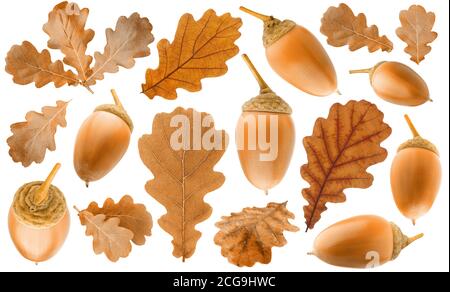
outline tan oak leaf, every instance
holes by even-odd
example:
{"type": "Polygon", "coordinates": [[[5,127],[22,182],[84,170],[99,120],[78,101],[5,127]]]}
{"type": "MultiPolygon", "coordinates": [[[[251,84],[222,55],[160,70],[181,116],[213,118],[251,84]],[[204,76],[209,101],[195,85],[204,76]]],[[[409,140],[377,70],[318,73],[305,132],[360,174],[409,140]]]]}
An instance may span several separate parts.
{"type": "Polygon", "coordinates": [[[271,263],[272,255],[272,247],[283,247],[287,242],[284,236],[284,231],[288,231],[295,232],[299,231],[298,227],[290,224],[289,219],[295,219],[294,214],[288,211],[285,204],[270,203],[264,208],[245,208],[241,213],[233,213],[227,217],[222,217],[222,220],[215,225],[221,230],[216,235],[214,239],[215,243],[221,247],[223,256],[228,258],[229,262],[240,267],[246,266],[251,267],[258,262],[265,264],[271,263]]]}
{"type": "Polygon", "coordinates": [[[40,163],[44,160],[46,150],[54,151],[56,146],[54,137],[58,126],[62,127],[66,127],[66,122],[65,118],[68,102],[62,101],[57,101],[56,107],[47,106],[42,108],[42,113],[40,113],[33,111],[27,113],[25,117],[26,121],[11,125],[11,132],[14,134],[6,140],[10,148],[9,153],[14,162],[19,162],[26,167],[30,166],[33,162],[40,163]]]}

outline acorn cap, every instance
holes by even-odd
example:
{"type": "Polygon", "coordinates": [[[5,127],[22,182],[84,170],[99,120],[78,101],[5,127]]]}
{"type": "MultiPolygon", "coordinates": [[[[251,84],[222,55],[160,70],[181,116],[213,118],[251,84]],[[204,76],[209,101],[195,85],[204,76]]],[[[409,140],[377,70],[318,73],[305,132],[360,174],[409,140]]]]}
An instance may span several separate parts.
{"type": "Polygon", "coordinates": [[[269,47],[280,39],[289,32],[297,25],[294,21],[286,20],[282,21],[271,16],[270,20],[264,21],[264,26],[263,43],[265,48],[269,47]]]}
{"type": "Polygon", "coordinates": [[[420,234],[414,237],[410,238],[402,233],[401,229],[394,223],[390,222],[391,225],[393,233],[393,251],[392,260],[394,260],[400,255],[401,251],[415,241],[423,237],[425,235],[421,234],[420,234]]]}
{"type": "Polygon", "coordinates": [[[115,104],[107,104],[101,105],[95,108],[94,112],[100,112],[98,111],[108,112],[117,116],[123,120],[128,126],[129,127],[131,132],[132,132],[134,127],[132,121],[130,117],[127,113],[120,101],[115,90],[113,88],[111,91],[115,101],[115,104]]]}
{"type": "Polygon", "coordinates": [[[254,98],[244,104],[242,108],[243,112],[262,112],[284,114],[291,114],[292,110],[290,106],[280,97],[275,94],[270,88],[259,73],[247,55],[243,53],[242,57],[253,74],[260,87],[260,94],[254,98]]]}
{"type": "Polygon", "coordinates": [[[409,127],[413,134],[414,138],[407,141],[399,146],[398,151],[399,152],[405,149],[412,148],[420,148],[431,151],[432,152],[439,156],[439,152],[437,148],[434,144],[427,140],[421,137],[408,115],[404,115],[405,119],[407,122],[409,127]]]}
{"type": "Polygon", "coordinates": [[[266,88],[261,90],[259,95],[245,103],[242,108],[242,112],[262,112],[284,114],[292,114],[292,110],[288,103],[284,101],[281,97],[277,96],[270,88],[266,88]]]}
{"type": "Polygon", "coordinates": [[[282,21],[271,16],[264,15],[241,6],[240,9],[241,10],[263,21],[264,22],[264,26],[263,43],[265,48],[269,47],[285,35],[290,31],[297,25],[294,21],[286,20],[282,21]]]}
{"type": "Polygon", "coordinates": [[[66,201],[62,192],[55,186],[50,184],[60,167],[60,163],[57,163],[45,181],[36,181],[25,184],[17,190],[13,200],[12,207],[15,215],[19,222],[33,227],[34,228],[49,228],[60,222],[67,210],[66,201]]]}

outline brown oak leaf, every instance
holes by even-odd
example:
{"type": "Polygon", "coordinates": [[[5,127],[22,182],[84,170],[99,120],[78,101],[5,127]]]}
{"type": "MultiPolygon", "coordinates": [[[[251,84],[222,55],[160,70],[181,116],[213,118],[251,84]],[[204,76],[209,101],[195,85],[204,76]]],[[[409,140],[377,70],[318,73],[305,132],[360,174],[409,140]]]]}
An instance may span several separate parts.
{"type": "Polygon", "coordinates": [[[309,204],[304,207],[304,212],[307,228],[311,230],[320,219],[323,212],[327,210],[326,203],[343,203],[346,199],[344,190],[348,188],[369,188],[373,182],[373,176],[366,171],[368,167],[386,160],[387,151],[379,145],[389,137],[392,131],[388,124],[383,122],[384,115],[375,105],[363,100],[363,101],[350,101],[345,105],[337,104],[333,105],[327,119],[319,118],[315,124],[312,136],[306,137],[303,143],[307,153],[308,164],[301,166],[301,175],[311,186],[302,190],[302,194],[309,204]]]}
{"type": "Polygon", "coordinates": [[[46,150],[54,151],[56,148],[54,137],[58,126],[62,127],[66,127],[65,113],[69,102],[57,101],[56,107],[47,106],[42,108],[42,113],[31,111],[26,114],[26,121],[11,125],[11,132],[14,134],[6,140],[10,148],[9,153],[14,162],[21,162],[24,167],[30,166],[33,162],[40,163],[44,160],[46,150]]]}
{"type": "Polygon", "coordinates": [[[401,27],[396,30],[397,36],[408,45],[407,46],[404,51],[411,56],[411,60],[418,64],[425,59],[425,56],[433,49],[428,45],[433,42],[438,36],[437,32],[432,31],[435,21],[435,14],[432,12],[427,12],[421,5],[412,5],[408,10],[404,10],[400,12],[401,27]]]}
{"type": "Polygon", "coordinates": [[[92,57],[86,54],[87,46],[94,36],[94,31],[90,29],[85,29],[85,25],[89,14],[89,9],[85,8],[80,10],[77,4],[73,3],[63,2],[54,7],[52,11],[49,14],[47,23],[43,26],[43,30],[49,35],[48,47],[52,49],[59,49],[66,56],[63,60],[66,64],[73,67],[77,70],[79,79],[83,81],[90,75],[90,65],[92,61],[92,57]]]}
{"type": "Polygon", "coordinates": [[[207,10],[200,20],[195,21],[191,14],[186,14],[181,17],[173,43],[165,39],[161,40],[158,44],[158,48],[160,61],[158,68],[154,70],[148,69],[146,73],[146,82],[142,86],[142,92],[152,99],[156,96],[160,96],[167,99],[176,99],[177,95],[176,88],[182,88],[192,92],[201,90],[201,79],[209,77],[217,77],[225,74],[229,70],[225,62],[239,53],[239,48],[235,45],[235,41],[240,37],[239,29],[242,25],[241,19],[237,18],[232,18],[229,13],[219,16],[212,10],[207,10]]]}
{"type": "Polygon", "coordinates": [[[287,210],[286,204],[269,203],[266,208],[245,208],[241,213],[233,213],[228,217],[222,217],[222,220],[215,225],[221,230],[216,235],[214,239],[215,243],[223,248],[221,251],[224,257],[228,258],[229,262],[240,267],[246,266],[251,267],[258,262],[265,264],[270,263],[272,256],[272,247],[283,247],[287,242],[283,233],[285,231],[298,232],[299,228],[289,223],[289,219],[294,219],[296,216],[287,210]]]}
{"type": "Polygon", "coordinates": [[[11,48],[6,57],[6,64],[5,71],[13,76],[13,81],[18,84],[25,85],[35,82],[37,88],[40,88],[52,82],[58,88],[66,84],[72,85],[76,85],[79,83],[76,75],[71,70],[65,71],[63,63],[59,61],[52,62],[50,54],[48,50],[44,50],[39,53],[35,47],[29,42],[25,41],[20,45],[16,45],[11,48]]]}
{"type": "Polygon", "coordinates": [[[354,51],[366,46],[367,46],[370,53],[380,50],[390,52],[393,48],[393,43],[385,36],[380,37],[377,26],[373,25],[368,27],[365,14],[360,13],[356,17],[350,7],[343,3],[336,7],[330,7],[325,13],[322,18],[321,33],[327,36],[327,41],[329,45],[337,47],[348,45],[350,50],[354,51]]]}
{"type": "Polygon", "coordinates": [[[128,18],[123,16],[118,19],[115,30],[108,28],[106,32],[107,43],[103,53],[97,52],[94,54],[96,61],[91,74],[87,79],[85,83],[88,85],[96,84],[96,80],[102,80],[104,77],[104,73],[113,73],[118,72],[120,66],[128,69],[132,68],[135,64],[134,58],[142,58],[150,55],[149,44],[153,42],[154,38],[151,32],[153,27],[147,18],[141,18],[138,13],[134,13],[128,18]]]}
{"type": "Polygon", "coordinates": [[[159,225],[173,237],[173,255],[178,258],[182,257],[183,261],[193,255],[197,242],[201,236],[200,232],[195,229],[196,225],[210,217],[212,210],[210,206],[204,202],[204,196],[224,185],[225,178],[223,174],[212,170],[222,157],[226,149],[228,138],[226,132],[215,130],[213,121],[211,116],[205,113],[200,113],[190,109],[177,108],[173,113],[160,113],[154,118],[152,134],[143,136],[139,141],[139,150],[142,161],[154,175],[154,179],[148,182],[145,187],[148,193],[166,208],[167,213],[158,220],[159,225]],[[205,141],[212,141],[213,145],[204,145],[205,141]],[[186,127],[179,127],[180,123],[186,127]]]}
{"type": "Polygon", "coordinates": [[[82,224],[86,226],[86,236],[93,236],[93,247],[95,254],[105,253],[108,259],[113,262],[117,262],[120,258],[124,258],[128,256],[132,249],[131,240],[133,237],[133,232],[120,226],[120,219],[115,217],[107,219],[107,216],[102,214],[94,215],[87,211],[82,211],[79,215],[82,220],[82,224]]]}
{"type": "MultiPolygon", "coordinates": [[[[85,211],[87,211],[95,216],[101,214],[105,215],[107,220],[111,218],[119,218],[120,220],[119,226],[127,229],[133,232],[134,236],[132,240],[136,245],[144,245],[146,241],[145,237],[151,235],[152,223],[152,218],[143,204],[135,204],[132,197],[128,195],[126,195],[116,204],[113,199],[109,198],[104,202],[103,207],[100,208],[96,202],[92,202],[85,211]]],[[[84,217],[80,216],[83,225],[84,217]]]]}

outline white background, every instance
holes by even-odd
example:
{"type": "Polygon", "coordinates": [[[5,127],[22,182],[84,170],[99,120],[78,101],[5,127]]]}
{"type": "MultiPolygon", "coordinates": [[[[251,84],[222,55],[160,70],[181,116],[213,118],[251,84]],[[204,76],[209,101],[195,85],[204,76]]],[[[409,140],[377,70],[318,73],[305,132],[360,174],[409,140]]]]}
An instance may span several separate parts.
{"type": "MultiPolygon", "coordinates": [[[[91,8],[87,26],[97,32],[88,49],[89,53],[102,50],[105,43],[105,28],[114,27],[118,17],[136,12],[149,18],[154,27],[153,33],[156,40],[151,46],[152,56],[137,60],[136,66],[130,70],[121,69],[119,73],[107,76],[93,88],[96,94],[92,95],[81,87],[56,89],[51,85],[37,90],[34,85],[22,86],[14,84],[10,75],[0,70],[1,105],[0,112],[0,271],[296,271],[347,271],[324,264],[316,258],[306,255],[318,233],[331,224],[354,215],[375,214],[395,222],[409,235],[425,232],[425,237],[405,250],[397,260],[377,269],[376,271],[449,271],[449,225],[448,145],[449,138],[448,1],[403,0],[389,1],[346,1],[355,13],[363,12],[367,15],[369,24],[377,24],[381,33],[386,35],[393,41],[395,48],[391,53],[378,52],[371,54],[365,48],[353,53],[346,48],[335,48],[327,45],[325,37],[319,33],[320,19],[329,6],[337,6],[340,1],[239,1],[175,0],[153,1],[132,0],[124,1],[95,1],[79,0],[79,6],[91,8]],[[248,183],[241,171],[234,143],[234,129],[244,102],[258,93],[258,87],[240,56],[228,61],[229,71],[224,77],[204,80],[202,92],[189,93],[180,89],[178,101],[168,101],[158,97],[152,102],[139,92],[146,68],[157,66],[158,60],[156,41],[166,37],[172,41],[180,15],[190,11],[197,20],[207,8],[213,8],[220,14],[227,12],[243,19],[242,36],[238,42],[242,53],[248,53],[266,80],[277,93],[288,101],[293,108],[297,134],[296,148],[288,173],[280,185],[267,197],[248,183]],[[145,192],[144,184],[153,177],[140,160],[137,147],[138,137],[150,132],[154,115],[159,112],[171,112],[176,106],[191,107],[214,115],[217,128],[226,130],[232,138],[229,149],[216,169],[226,175],[226,183],[222,188],[206,196],[206,200],[214,209],[212,216],[196,227],[204,234],[198,242],[196,254],[184,263],[172,256],[171,237],[158,226],[157,219],[165,213],[164,208],[145,192]],[[92,200],[101,203],[109,196],[116,200],[129,193],[137,202],[144,203],[153,216],[154,224],[152,235],[143,247],[134,246],[131,255],[115,264],[108,261],[104,255],[96,256],[92,249],[92,238],[86,237],[74,211],[70,209],[72,222],[70,232],[65,244],[58,254],[47,262],[36,265],[22,258],[11,242],[7,227],[7,213],[16,190],[26,182],[43,179],[56,162],[62,162],[62,168],[54,182],[65,194],[69,206],[86,207],[92,200]],[[375,177],[374,185],[367,190],[355,189],[346,191],[348,201],[343,204],[329,204],[329,209],[314,229],[306,234],[302,208],[305,203],[299,191],[307,185],[300,176],[300,166],[306,162],[305,151],[301,142],[304,136],[310,135],[316,118],[327,116],[330,106],[336,102],[345,103],[351,99],[365,99],[376,104],[385,114],[385,120],[393,129],[393,135],[382,145],[389,150],[388,160],[369,169],[375,177]],[[240,12],[237,7],[243,4],[260,12],[294,20],[314,33],[323,44],[334,62],[339,78],[339,88],[343,95],[324,98],[308,96],[285,82],[272,71],[266,61],[261,41],[262,25],[260,21],[240,12]],[[273,259],[269,265],[258,264],[251,269],[240,269],[230,264],[220,255],[220,248],[212,242],[217,230],[214,224],[223,216],[249,206],[264,207],[269,201],[280,202],[289,201],[288,208],[296,214],[295,224],[301,228],[301,233],[286,233],[288,244],[282,248],[273,248],[273,259]],[[129,150],[119,165],[105,178],[86,189],[75,173],[72,161],[73,145],[79,126],[97,105],[111,102],[109,91],[112,87],[116,88],[135,124],[135,128],[129,150]],[[440,148],[443,171],[443,180],[440,193],[431,212],[419,221],[416,228],[399,213],[392,198],[389,179],[390,166],[398,145],[412,137],[402,116],[409,114],[424,137],[434,142],[440,148]],[[40,109],[43,105],[54,105],[58,99],[72,100],[68,108],[66,129],[59,128],[56,135],[57,151],[46,154],[44,163],[25,168],[10,159],[6,139],[11,135],[9,125],[23,120],[27,111],[40,109]],[[393,60],[405,63],[421,74],[428,83],[434,102],[415,108],[401,107],[382,101],[371,90],[367,76],[349,76],[348,69],[370,67],[383,60],[393,60]],[[399,26],[398,13],[416,2],[437,13],[435,29],[440,37],[432,44],[433,50],[418,67],[403,51],[405,45],[395,36],[395,29],[399,26]]],[[[28,39],[40,50],[46,48],[47,36],[40,28],[47,20],[48,13],[58,1],[35,1],[13,0],[0,10],[0,25],[2,40],[0,44],[1,67],[4,68],[4,58],[11,46],[28,39]]],[[[58,51],[51,50],[53,59],[62,58],[58,51]]]]}

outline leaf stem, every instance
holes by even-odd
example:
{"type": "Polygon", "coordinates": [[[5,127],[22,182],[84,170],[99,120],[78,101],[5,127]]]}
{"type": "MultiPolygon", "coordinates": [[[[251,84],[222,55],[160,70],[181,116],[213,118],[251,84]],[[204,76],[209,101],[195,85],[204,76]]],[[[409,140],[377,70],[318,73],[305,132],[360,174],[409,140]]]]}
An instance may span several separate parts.
{"type": "Polygon", "coordinates": [[[253,74],[260,87],[261,90],[267,89],[271,89],[270,88],[259,73],[248,56],[249,55],[243,54],[242,57],[243,59],[246,63],[250,70],[253,74]]]}
{"type": "Polygon", "coordinates": [[[410,116],[406,115],[404,116],[407,123],[414,137],[415,138],[420,137],[420,135],[416,128],[415,127],[413,123],[409,117],[410,116]]]}
{"type": "Polygon", "coordinates": [[[254,11],[242,6],[239,9],[244,12],[257,18],[265,22],[271,20],[271,17],[254,11]]]}
{"type": "Polygon", "coordinates": [[[33,201],[34,204],[39,206],[40,205],[47,199],[49,190],[51,186],[51,184],[53,180],[61,166],[61,164],[57,163],[53,168],[52,170],[44,182],[40,186],[36,192],[34,196],[33,201]]]}
{"type": "Polygon", "coordinates": [[[87,85],[82,85],[92,94],[94,94],[94,91],[87,85]]]}

